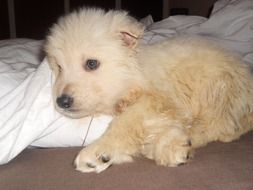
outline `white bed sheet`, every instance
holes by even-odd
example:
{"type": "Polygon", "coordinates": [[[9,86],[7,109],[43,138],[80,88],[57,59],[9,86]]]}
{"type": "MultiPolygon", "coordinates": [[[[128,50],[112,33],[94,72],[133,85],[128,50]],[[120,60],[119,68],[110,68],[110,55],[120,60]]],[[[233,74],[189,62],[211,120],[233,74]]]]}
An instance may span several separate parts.
{"type": "Polygon", "coordinates": [[[148,26],[144,38],[145,42],[152,43],[164,40],[172,37],[181,36],[194,36],[201,37],[214,41],[223,46],[229,50],[233,51],[241,56],[244,61],[248,63],[253,65],[253,0],[219,0],[215,5],[209,19],[203,17],[195,16],[173,16],[156,23],[154,23],[148,26]]]}
{"type": "MultiPolygon", "coordinates": [[[[42,41],[20,39],[12,40],[0,41],[0,151],[0,164],[6,163],[12,159],[24,149],[30,145],[42,147],[56,147],[81,146],[86,137],[85,144],[89,144],[101,135],[105,130],[112,118],[104,115],[93,119],[89,129],[90,117],[78,120],[73,120],[62,116],[55,111],[52,100],[51,93],[52,84],[54,79],[47,63],[46,58],[41,64],[40,53],[42,45],[42,41]]],[[[177,36],[186,35],[199,36],[213,40],[240,55],[247,62],[253,65],[253,0],[221,0],[216,3],[210,19],[194,16],[176,16],[170,17],[160,22],[150,24],[152,20],[148,20],[147,30],[143,38],[143,43],[152,43],[177,36]]]]}

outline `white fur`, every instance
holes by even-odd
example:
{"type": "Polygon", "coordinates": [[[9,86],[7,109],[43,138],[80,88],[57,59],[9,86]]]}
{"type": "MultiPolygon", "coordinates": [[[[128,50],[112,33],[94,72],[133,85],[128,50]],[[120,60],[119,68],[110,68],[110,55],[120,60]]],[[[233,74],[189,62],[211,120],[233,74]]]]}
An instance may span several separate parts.
{"type": "Polygon", "coordinates": [[[249,67],[238,58],[209,42],[190,38],[176,39],[152,45],[143,45],[137,44],[143,33],[144,27],[134,19],[128,16],[126,12],[114,11],[105,12],[99,9],[84,9],[61,18],[57,24],[53,26],[47,40],[45,47],[50,64],[56,75],[57,79],[54,88],[54,95],[55,99],[63,94],[70,94],[75,100],[70,110],[60,108],[56,105],[57,110],[69,117],[77,118],[95,114],[113,114],[114,118],[105,134],[93,144],[81,151],[75,162],[77,169],[83,172],[100,172],[112,164],[131,161],[133,156],[142,155],[155,160],[157,164],[168,166],[175,166],[187,162],[193,149],[212,141],[220,141],[227,142],[236,139],[253,128],[253,78],[249,67]],[[87,59],[98,59],[101,64],[97,70],[87,72],[84,68],[87,59]]]}

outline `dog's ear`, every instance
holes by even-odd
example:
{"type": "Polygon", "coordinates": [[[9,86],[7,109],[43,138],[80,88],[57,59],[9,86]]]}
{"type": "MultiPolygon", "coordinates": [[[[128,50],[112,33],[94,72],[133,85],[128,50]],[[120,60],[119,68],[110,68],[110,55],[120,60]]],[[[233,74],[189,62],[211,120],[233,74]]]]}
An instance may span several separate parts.
{"type": "Polygon", "coordinates": [[[113,14],[113,20],[112,18],[113,24],[112,26],[114,34],[116,33],[117,35],[123,43],[122,42],[123,45],[132,49],[135,48],[138,43],[138,41],[142,36],[144,32],[145,26],[134,18],[128,15],[129,14],[125,11],[111,11],[107,14],[113,14]]]}
{"type": "Polygon", "coordinates": [[[59,73],[60,71],[60,68],[56,63],[55,59],[49,56],[46,56],[47,61],[50,68],[53,72],[53,73],[56,77],[59,73]]]}
{"type": "Polygon", "coordinates": [[[128,32],[124,31],[122,31],[120,32],[121,38],[122,40],[124,45],[131,48],[135,48],[137,44],[139,37],[140,36],[137,36],[128,32]]]}
{"type": "Polygon", "coordinates": [[[53,72],[53,73],[56,77],[59,73],[61,69],[59,65],[57,64],[55,56],[52,55],[56,52],[54,52],[56,48],[52,46],[52,39],[53,39],[50,34],[46,39],[43,46],[43,49],[46,55],[46,59],[50,68],[53,72]]]}
{"type": "Polygon", "coordinates": [[[142,36],[144,32],[144,26],[140,23],[133,19],[129,20],[131,21],[127,27],[120,31],[120,37],[124,45],[132,49],[135,48],[138,43],[138,41],[142,36]]]}

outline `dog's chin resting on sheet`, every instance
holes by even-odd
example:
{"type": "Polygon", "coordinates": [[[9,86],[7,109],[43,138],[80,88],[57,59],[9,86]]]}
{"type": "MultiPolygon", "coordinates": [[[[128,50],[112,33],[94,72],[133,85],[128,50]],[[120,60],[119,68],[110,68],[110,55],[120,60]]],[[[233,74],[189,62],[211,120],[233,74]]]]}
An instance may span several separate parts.
{"type": "Polygon", "coordinates": [[[208,142],[215,141],[229,142],[236,139],[253,128],[253,78],[249,67],[238,58],[213,44],[207,41],[187,38],[174,39],[160,43],[149,45],[139,43],[144,31],[144,27],[124,11],[112,11],[106,12],[99,9],[82,9],[61,18],[52,28],[45,45],[45,49],[49,63],[56,77],[53,92],[56,109],[62,114],[72,118],[78,118],[90,115],[105,114],[112,114],[114,118],[106,132],[92,144],[82,150],[75,159],[76,169],[85,172],[101,172],[111,165],[132,161],[133,157],[141,155],[154,160],[157,164],[167,166],[177,166],[185,163],[192,157],[192,153],[195,148],[206,145],[208,142]]]}

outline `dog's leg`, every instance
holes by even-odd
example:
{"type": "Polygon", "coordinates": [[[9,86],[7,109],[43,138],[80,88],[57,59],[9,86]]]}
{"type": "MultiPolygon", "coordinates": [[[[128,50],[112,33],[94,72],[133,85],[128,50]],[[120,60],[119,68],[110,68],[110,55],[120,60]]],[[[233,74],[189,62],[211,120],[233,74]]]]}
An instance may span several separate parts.
{"type": "Polygon", "coordinates": [[[186,126],[179,120],[174,120],[167,116],[159,119],[159,117],[152,119],[152,121],[145,122],[145,127],[147,131],[148,129],[148,134],[145,139],[144,144],[142,151],[142,154],[148,158],[155,160],[158,165],[161,165],[173,167],[181,165],[187,162],[193,155],[193,149],[190,137],[188,135],[186,126]]]}
{"type": "Polygon", "coordinates": [[[95,142],[80,152],[75,161],[76,169],[83,172],[100,172],[104,170],[112,164],[116,164],[133,161],[131,157],[142,154],[148,158],[155,159],[158,164],[169,166],[176,166],[186,162],[190,156],[191,146],[191,142],[183,127],[182,121],[177,119],[180,114],[172,104],[168,104],[168,99],[163,101],[163,97],[152,95],[143,96],[136,102],[136,103],[130,106],[120,115],[116,116],[103,136],[95,142]]]}
{"type": "Polygon", "coordinates": [[[188,135],[183,130],[178,127],[169,127],[166,131],[159,139],[155,147],[155,160],[158,165],[161,165],[173,167],[178,166],[184,164],[192,157],[193,153],[193,151],[191,141],[188,135]]]}
{"type": "Polygon", "coordinates": [[[122,113],[116,116],[113,120],[105,133],[97,140],[92,144],[82,150],[78,155],[75,161],[76,169],[82,172],[96,172],[98,173],[104,170],[108,167],[113,164],[118,164],[132,161],[132,156],[138,155],[142,151],[140,151],[145,133],[143,129],[143,117],[147,114],[144,113],[142,103],[137,103],[129,107],[122,113]]]}

